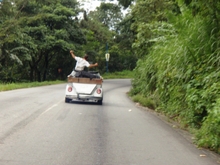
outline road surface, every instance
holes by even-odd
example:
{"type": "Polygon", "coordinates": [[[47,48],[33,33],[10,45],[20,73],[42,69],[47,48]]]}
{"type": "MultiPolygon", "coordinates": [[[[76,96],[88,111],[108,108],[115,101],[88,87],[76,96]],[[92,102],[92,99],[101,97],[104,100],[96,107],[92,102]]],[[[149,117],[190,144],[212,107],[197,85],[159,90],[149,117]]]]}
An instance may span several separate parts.
{"type": "Polygon", "coordinates": [[[122,80],[118,80],[103,80],[104,96],[103,105],[75,103],[64,103],[65,91],[65,84],[15,90],[4,92],[0,92],[0,165],[219,165],[220,156],[208,151],[199,149],[188,140],[188,137],[176,128],[162,120],[156,115],[150,111],[139,107],[128,98],[126,94],[132,85],[129,79],[122,80]]]}

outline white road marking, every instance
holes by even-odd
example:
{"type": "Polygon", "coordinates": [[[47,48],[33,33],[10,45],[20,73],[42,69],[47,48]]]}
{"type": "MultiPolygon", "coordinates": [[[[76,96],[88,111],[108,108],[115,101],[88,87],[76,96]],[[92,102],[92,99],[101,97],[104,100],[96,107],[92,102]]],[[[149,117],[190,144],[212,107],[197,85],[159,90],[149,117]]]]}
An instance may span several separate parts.
{"type": "Polygon", "coordinates": [[[46,113],[55,107],[59,105],[57,104],[60,104],[63,100],[62,98],[62,100],[58,102],[58,103],[53,105],[47,109],[42,113],[41,112],[40,116],[46,113]]]}

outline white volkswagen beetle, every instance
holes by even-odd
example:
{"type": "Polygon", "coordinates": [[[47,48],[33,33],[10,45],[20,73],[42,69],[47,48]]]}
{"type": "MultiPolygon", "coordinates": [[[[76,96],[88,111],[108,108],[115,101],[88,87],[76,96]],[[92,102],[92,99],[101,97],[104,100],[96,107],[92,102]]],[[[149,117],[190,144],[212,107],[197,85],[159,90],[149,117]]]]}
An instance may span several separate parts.
{"type": "MultiPolygon", "coordinates": [[[[82,77],[68,77],[68,83],[66,86],[65,97],[65,101],[66,103],[74,101],[85,102],[95,102],[101,105],[102,105],[103,97],[103,92],[102,85],[103,79],[101,78],[93,78],[93,79],[82,77]]],[[[100,74],[97,72],[91,72],[94,74],[100,74]]],[[[98,76],[100,77],[102,76],[98,76]]]]}

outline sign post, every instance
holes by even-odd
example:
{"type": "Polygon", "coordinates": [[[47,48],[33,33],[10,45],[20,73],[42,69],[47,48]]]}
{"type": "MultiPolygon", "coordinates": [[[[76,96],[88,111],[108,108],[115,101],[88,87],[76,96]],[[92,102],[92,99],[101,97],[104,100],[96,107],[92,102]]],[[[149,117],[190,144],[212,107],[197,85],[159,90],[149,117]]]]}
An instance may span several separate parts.
{"type": "Polygon", "coordinates": [[[108,43],[106,43],[106,52],[105,56],[106,60],[106,72],[108,72],[108,64],[110,56],[110,54],[108,52],[108,43]]]}
{"type": "Polygon", "coordinates": [[[108,53],[105,54],[106,62],[106,72],[108,72],[108,64],[110,56],[110,54],[108,53]]]}

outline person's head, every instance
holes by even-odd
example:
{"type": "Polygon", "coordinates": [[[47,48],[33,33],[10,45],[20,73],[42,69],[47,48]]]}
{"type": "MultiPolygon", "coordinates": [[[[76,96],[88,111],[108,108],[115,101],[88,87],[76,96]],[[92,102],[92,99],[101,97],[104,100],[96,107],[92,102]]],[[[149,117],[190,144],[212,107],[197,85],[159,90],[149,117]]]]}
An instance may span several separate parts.
{"type": "Polygon", "coordinates": [[[85,61],[86,60],[88,60],[88,55],[86,53],[84,56],[85,61]]]}

